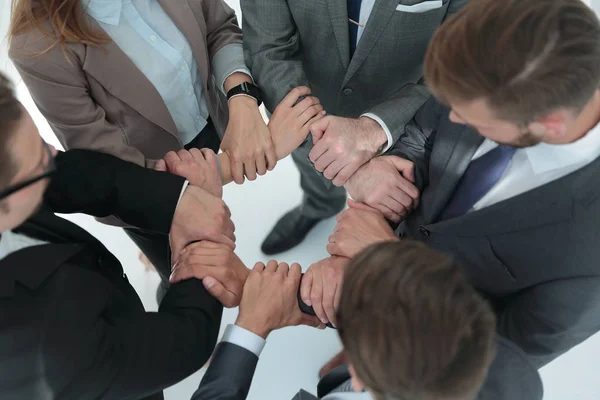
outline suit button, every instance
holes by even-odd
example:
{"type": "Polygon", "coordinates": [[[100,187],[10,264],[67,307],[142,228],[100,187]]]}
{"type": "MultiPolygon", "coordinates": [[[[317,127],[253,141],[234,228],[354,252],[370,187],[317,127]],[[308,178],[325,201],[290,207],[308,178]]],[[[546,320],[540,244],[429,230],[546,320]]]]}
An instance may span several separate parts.
{"type": "Polygon", "coordinates": [[[419,229],[419,231],[423,236],[428,237],[430,236],[430,234],[429,230],[428,230],[423,226],[422,225],[419,229]]]}
{"type": "Polygon", "coordinates": [[[350,88],[347,87],[343,89],[342,93],[345,95],[349,95],[353,93],[353,90],[350,88]]]}

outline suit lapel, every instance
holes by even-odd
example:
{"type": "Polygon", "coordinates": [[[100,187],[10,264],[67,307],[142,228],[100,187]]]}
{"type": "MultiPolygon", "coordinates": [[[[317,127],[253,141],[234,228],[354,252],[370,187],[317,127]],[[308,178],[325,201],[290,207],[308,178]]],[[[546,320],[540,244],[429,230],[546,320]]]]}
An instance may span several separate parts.
{"type": "Polygon", "coordinates": [[[525,230],[531,228],[558,223],[572,219],[574,202],[584,205],[592,204],[597,199],[600,192],[597,183],[600,176],[600,158],[585,167],[561,178],[529,191],[479,210],[468,213],[460,217],[427,226],[433,231],[448,231],[455,235],[468,236],[493,235],[525,230]]]}
{"type": "MultiPolygon", "coordinates": [[[[376,0],[375,4],[367,22],[363,33],[348,67],[347,73],[342,86],[345,86],[366,59],[381,35],[388,25],[393,15],[398,4],[398,0],[376,0]]],[[[345,20],[346,22],[345,28],[346,34],[346,43],[349,42],[347,11],[346,12],[345,20]]]]}
{"type": "MultiPolygon", "coordinates": [[[[147,119],[178,138],[175,124],[162,98],[154,86],[123,51],[112,40],[105,45],[96,47],[87,45],[87,52],[83,65],[83,69],[92,76],[109,92],[114,96],[127,104],[147,119]]],[[[91,16],[87,21],[95,30],[103,30],[91,16]]]]}
{"type": "Polygon", "coordinates": [[[344,68],[348,68],[350,61],[348,14],[347,4],[345,0],[326,0],[334,32],[337,42],[340,55],[344,68]]]}
{"type": "Polygon", "coordinates": [[[207,83],[209,78],[208,51],[205,32],[202,31],[199,25],[194,12],[191,8],[187,0],[182,1],[162,0],[157,1],[186,38],[192,50],[193,54],[198,66],[205,93],[208,91],[207,83]]]}
{"type": "Polygon", "coordinates": [[[433,153],[431,157],[429,187],[433,189],[431,205],[427,211],[426,221],[433,223],[445,206],[476,151],[483,141],[483,137],[466,126],[454,124],[449,120],[449,113],[445,113],[441,118],[440,124],[433,147],[433,153]]]}

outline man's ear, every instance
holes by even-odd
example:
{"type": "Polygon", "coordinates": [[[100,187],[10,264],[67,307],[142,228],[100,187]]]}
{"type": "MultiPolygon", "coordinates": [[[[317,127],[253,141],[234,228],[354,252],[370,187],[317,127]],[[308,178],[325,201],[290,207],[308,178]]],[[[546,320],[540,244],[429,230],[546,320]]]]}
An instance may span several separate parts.
{"type": "Polygon", "coordinates": [[[353,365],[349,364],[348,368],[351,376],[352,386],[355,392],[361,392],[365,390],[365,386],[361,380],[357,377],[356,371],[353,365]]]}
{"type": "Polygon", "coordinates": [[[537,137],[560,138],[567,135],[567,125],[569,117],[569,114],[567,110],[558,110],[544,116],[537,121],[533,122],[528,125],[528,130],[537,137]]]}

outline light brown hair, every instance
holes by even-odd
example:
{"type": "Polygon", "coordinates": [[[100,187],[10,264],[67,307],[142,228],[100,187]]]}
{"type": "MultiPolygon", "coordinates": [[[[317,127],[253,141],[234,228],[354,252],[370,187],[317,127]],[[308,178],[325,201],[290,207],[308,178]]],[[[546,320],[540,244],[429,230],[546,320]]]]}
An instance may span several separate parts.
{"type": "Polygon", "coordinates": [[[85,11],[82,0],[12,0],[12,9],[11,24],[9,30],[9,39],[36,28],[55,40],[52,45],[41,53],[42,54],[59,45],[63,47],[69,42],[77,42],[92,46],[98,46],[108,42],[108,38],[104,32],[92,29],[86,22],[85,11]],[[47,28],[48,23],[51,29],[47,28]]]}
{"type": "Polygon", "coordinates": [[[441,26],[432,38],[425,59],[425,78],[433,94],[440,100],[448,104],[455,102],[467,102],[484,98],[499,118],[519,123],[529,123],[556,110],[566,108],[578,113],[589,102],[600,83],[600,25],[594,12],[580,0],[473,0],[441,26]]]}
{"type": "Polygon", "coordinates": [[[347,266],[337,313],[338,330],[347,355],[361,380],[377,400],[399,399],[404,400],[464,400],[474,398],[481,387],[494,354],[495,318],[489,306],[466,281],[461,267],[450,258],[420,243],[404,240],[399,242],[373,245],[355,257],[347,266]]]}
{"type": "Polygon", "coordinates": [[[11,144],[17,127],[24,115],[24,110],[21,104],[16,98],[13,91],[11,82],[5,76],[0,73],[0,190],[5,188],[13,179],[17,171],[17,165],[11,153],[11,144]]]}

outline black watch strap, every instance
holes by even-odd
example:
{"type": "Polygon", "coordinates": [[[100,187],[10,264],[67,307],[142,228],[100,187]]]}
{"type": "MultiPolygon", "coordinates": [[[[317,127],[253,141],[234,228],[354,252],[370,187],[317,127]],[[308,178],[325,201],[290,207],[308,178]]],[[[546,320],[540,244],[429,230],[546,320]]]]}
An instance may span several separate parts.
{"type": "Polygon", "coordinates": [[[229,100],[233,97],[241,95],[246,95],[254,98],[257,102],[259,106],[262,104],[262,100],[261,93],[260,89],[255,85],[248,82],[244,82],[239,85],[235,87],[228,91],[227,96],[227,100],[229,100]]]}

